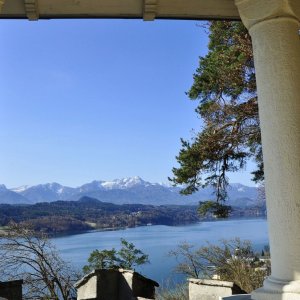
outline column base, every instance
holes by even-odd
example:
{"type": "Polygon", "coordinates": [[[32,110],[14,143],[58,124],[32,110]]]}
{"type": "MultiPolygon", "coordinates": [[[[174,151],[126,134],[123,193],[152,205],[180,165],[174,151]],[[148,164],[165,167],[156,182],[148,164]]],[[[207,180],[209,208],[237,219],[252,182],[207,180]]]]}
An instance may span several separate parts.
{"type": "Polygon", "coordinates": [[[283,281],[270,277],[264,281],[264,285],[263,287],[256,290],[251,293],[252,300],[300,300],[300,281],[283,281]]]}

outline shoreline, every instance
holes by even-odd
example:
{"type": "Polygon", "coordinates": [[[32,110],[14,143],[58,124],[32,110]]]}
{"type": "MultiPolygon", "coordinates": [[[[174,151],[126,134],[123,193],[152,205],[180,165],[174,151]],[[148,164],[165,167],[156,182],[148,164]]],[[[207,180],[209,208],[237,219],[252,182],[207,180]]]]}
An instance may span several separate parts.
{"type": "MultiPolygon", "coordinates": [[[[133,228],[142,227],[150,227],[146,224],[142,224],[144,225],[129,226],[111,227],[97,228],[93,228],[85,230],[77,230],[66,231],[55,233],[45,233],[47,234],[49,238],[58,238],[70,236],[83,234],[93,232],[117,231],[133,228]]],[[[195,224],[203,223],[207,223],[223,221],[243,220],[262,219],[266,219],[268,218],[264,215],[255,216],[251,215],[252,216],[236,216],[225,218],[215,219],[217,218],[210,218],[202,220],[195,222],[179,223],[175,225],[163,224],[151,224],[150,226],[161,226],[161,225],[166,226],[174,227],[187,226],[195,224]]],[[[6,236],[8,227],[4,226],[0,228],[0,238],[6,236]]]]}
{"type": "MultiPolygon", "coordinates": [[[[154,224],[150,227],[157,226],[165,226],[174,227],[189,226],[195,224],[203,223],[207,223],[223,221],[245,220],[264,219],[266,220],[268,218],[265,216],[246,216],[242,217],[234,217],[218,219],[202,220],[197,221],[199,222],[194,222],[175,225],[158,224],[154,224]]],[[[149,227],[149,225],[139,225],[130,227],[125,226],[119,227],[101,228],[97,228],[89,230],[76,232],[72,232],[53,235],[49,236],[51,238],[58,238],[82,234],[96,232],[117,231],[128,229],[143,227],[149,227]]]]}

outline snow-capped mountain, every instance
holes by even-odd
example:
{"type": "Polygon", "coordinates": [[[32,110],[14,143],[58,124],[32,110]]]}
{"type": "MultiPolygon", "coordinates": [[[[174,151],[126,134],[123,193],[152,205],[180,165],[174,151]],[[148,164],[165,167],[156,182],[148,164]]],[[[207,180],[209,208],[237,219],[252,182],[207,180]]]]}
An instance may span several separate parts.
{"type": "Polygon", "coordinates": [[[229,198],[233,203],[230,205],[241,206],[242,206],[243,202],[242,198],[248,198],[254,200],[252,201],[257,201],[258,199],[258,193],[257,188],[253,187],[246,186],[239,183],[233,183],[229,186],[228,190],[228,194],[229,198]]]}
{"type": "Polygon", "coordinates": [[[134,176],[136,177],[132,177],[120,179],[116,179],[112,181],[102,182],[102,184],[101,184],[104,189],[127,189],[136,186],[145,186],[153,185],[150,183],[145,181],[138,176],[134,176]]]}
{"type": "Polygon", "coordinates": [[[29,188],[31,187],[28,185],[24,185],[16,188],[9,189],[12,191],[18,193],[20,193],[28,189],[29,188]]]}
{"type": "Polygon", "coordinates": [[[31,203],[31,201],[25,197],[11,190],[7,189],[5,185],[1,184],[0,187],[0,203],[18,204],[25,203],[31,203]]]}
{"type": "Polygon", "coordinates": [[[102,190],[123,189],[127,189],[136,186],[146,186],[153,185],[150,183],[145,181],[136,175],[135,177],[131,177],[119,179],[116,179],[112,181],[93,181],[90,183],[85,184],[78,188],[81,194],[83,192],[88,192],[98,190],[102,190]]]}
{"type": "MultiPolygon", "coordinates": [[[[57,183],[48,183],[46,184],[41,184],[34,186],[29,187],[18,192],[21,195],[25,197],[30,200],[30,201],[35,203],[38,202],[49,202],[59,200],[63,200],[68,198],[72,196],[76,190],[76,189],[68,187],[63,186],[57,183]]],[[[14,191],[18,191],[20,189],[15,187],[14,191]]]]}
{"type": "MultiPolygon", "coordinates": [[[[93,197],[105,202],[109,202],[117,204],[130,204],[135,203],[159,205],[170,204],[189,205],[196,204],[200,201],[214,199],[213,188],[208,188],[202,189],[198,192],[192,195],[184,196],[179,193],[180,189],[177,187],[173,187],[165,184],[148,182],[137,176],[120,179],[116,179],[111,181],[94,181],[75,188],[63,186],[57,183],[40,184],[35,186],[24,186],[9,190],[4,186],[0,184],[0,203],[25,203],[48,202],[59,200],[77,200],[84,196],[93,197]],[[1,193],[2,189],[6,193],[1,193]],[[12,193],[9,196],[8,192],[12,193]]],[[[243,207],[255,205],[257,201],[257,189],[254,187],[250,187],[240,184],[232,184],[228,189],[229,199],[228,204],[243,207]]]]}
{"type": "Polygon", "coordinates": [[[102,183],[103,185],[104,181],[96,181],[96,180],[89,183],[87,183],[77,188],[77,192],[82,193],[87,193],[96,190],[102,190],[103,188],[102,183]]]}

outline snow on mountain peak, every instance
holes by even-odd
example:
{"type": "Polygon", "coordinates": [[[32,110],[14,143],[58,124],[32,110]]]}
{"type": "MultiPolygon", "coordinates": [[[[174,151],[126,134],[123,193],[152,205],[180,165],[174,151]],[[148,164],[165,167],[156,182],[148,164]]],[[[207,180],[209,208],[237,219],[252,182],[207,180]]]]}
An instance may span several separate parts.
{"type": "Polygon", "coordinates": [[[32,186],[27,185],[23,185],[15,188],[12,188],[11,191],[18,193],[20,193],[26,190],[32,186]]]}
{"type": "MultiPolygon", "coordinates": [[[[49,183],[32,186],[23,186],[12,189],[10,191],[16,192],[29,202],[33,203],[40,202],[50,202],[60,200],[76,200],[83,196],[90,196],[107,202],[130,203],[152,203],[151,201],[162,204],[175,202],[183,205],[185,200],[179,195],[180,187],[174,187],[167,183],[151,183],[138,176],[128,177],[107,181],[93,181],[77,187],[69,187],[61,185],[57,183],[49,183]],[[115,199],[116,195],[121,195],[119,199],[115,199]]],[[[238,183],[234,183],[228,187],[229,198],[233,201],[241,198],[247,198],[253,200],[257,199],[257,189],[254,187],[249,187],[238,183]]],[[[189,203],[196,203],[200,200],[210,199],[212,196],[213,188],[209,187],[200,191],[194,195],[189,196],[189,203]]],[[[0,192],[3,194],[7,193],[6,185],[0,185],[0,192]]],[[[6,199],[2,198],[0,202],[2,202],[6,199]]],[[[11,201],[9,197],[8,204],[11,201]]]]}
{"type": "Polygon", "coordinates": [[[138,176],[133,176],[135,177],[127,177],[120,179],[116,179],[112,181],[106,181],[101,184],[103,188],[108,189],[124,189],[132,187],[138,185],[147,185],[147,182],[146,182],[138,176]]]}
{"type": "Polygon", "coordinates": [[[116,181],[106,181],[102,183],[101,184],[102,187],[107,189],[111,189],[115,188],[117,184],[116,181]]]}
{"type": "MultiPolygon", "coordinates": [[[[64,187],[58,183],[54,182],[50,183],[40,184],[36,186],[32,186],[31,188],[36,188],[41,189],[47,191],[49,190],[55,192],[59,192],[60,189],[61,191],[64,187]]],[[[27,189],[30,188],[29,186],[27,189]]]]}
{"type": "Polygon", "coordinates": [[[79,187],[79,192],[86,192],[97,189],[101,189],[103,188],[102,183],[103,185],[104,181],[99,181],[95,180],[89,183],[87,183],[79,187]]]}
{"type": "Polygon", "coordinates": [[[170,188],[174,186],[169,182],[161,182],[157,183],[157,184],[167,188],[170,188]]]}

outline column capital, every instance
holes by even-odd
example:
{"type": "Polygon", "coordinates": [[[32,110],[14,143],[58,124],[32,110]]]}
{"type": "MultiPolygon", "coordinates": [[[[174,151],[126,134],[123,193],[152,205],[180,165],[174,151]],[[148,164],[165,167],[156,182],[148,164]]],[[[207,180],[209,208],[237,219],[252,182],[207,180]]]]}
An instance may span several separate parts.
{"type": "Polygon", "coordinates": [[[300,0],[263,0],[265,1],[257,0],[235,0],[235,3],[239,11],[242,20],[245,26],[249,29],[254,25],[263,21],[283,17],[291,18],[297,20],[299,23],[300,17],[300,0]]]}

